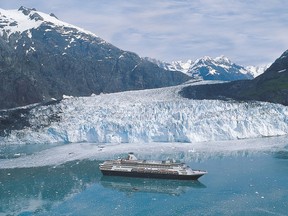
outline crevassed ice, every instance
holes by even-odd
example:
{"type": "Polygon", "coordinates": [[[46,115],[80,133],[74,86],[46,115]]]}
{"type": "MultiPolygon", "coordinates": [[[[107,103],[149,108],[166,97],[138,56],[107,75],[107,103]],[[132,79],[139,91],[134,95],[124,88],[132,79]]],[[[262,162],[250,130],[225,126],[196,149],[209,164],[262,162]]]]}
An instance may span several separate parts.
{"type": "Polygon", "coordinates": [[[243,102],[212,100],[188,100],[179,96],[178,93],[182,86],[149,90],[124,92],[120,93],[95,95],[90,97],[68,98],[60,102],[59,104],[36,108],[31,111],[32,117],[30,120],[32,127],[19,131],[13,131],[9,137],[4,138],[4,142],[30,143],[35,142],[43,143],[48,142],[65,142],[124,143],[147,142],[196,142],[239,139],[285,135],[288,133],[288,108],[281,105],[262,102],[243,102]],[[50,123],[51,117],[57,115],[60,121],[50,123]]]}

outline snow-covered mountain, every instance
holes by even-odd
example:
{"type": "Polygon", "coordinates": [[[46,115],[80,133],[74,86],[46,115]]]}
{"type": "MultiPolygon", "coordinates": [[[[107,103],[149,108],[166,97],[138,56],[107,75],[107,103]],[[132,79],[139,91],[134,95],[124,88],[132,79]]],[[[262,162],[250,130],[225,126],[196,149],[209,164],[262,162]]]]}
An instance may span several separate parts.
{"type": "MultiPolygon", "coordinates": [[[[21,112],[17,123],[18,127],[22,124],[22,128],[8,130],[8,126],[2,133],[1,143],[46,143],[61,142],[65,143],[74,142],[119,143],[164,142],[194,142],[218,140],[227,140],[284,135],[288,134],[288,107],[282,105],[263,102],[244,102],[213,100],[191,100],[183,98],[178,94],[185,85],[147,90],[95,95],[88,97],[71,97],[54,104],[43,106],[37,106],[20,110],[8,111],[0,113],[2,119],[9,119],[8,115],[14,115],[21,112]]],[[[209,85],[212,81],[202,81],[197,83],[209,85]]]]}
{"type": "Polygon", "coordinates": [[[114,92],[137,89],[155,88],[159,87],[175,85],[186,81],[191,78],[180,72],[167,71],[131,52],[124,51],[108,43],[94,34],[77,27],[58,20],[54,14],[49,15],[29,8],[22,7],[17,10],[0,10],[0,109],[5,108],[21,106],[37,102],[50,100],[53,98],[60,99],[64,95],[82,96],[101,93],[114,92]]]}
{"type": "MultiPolygon", "coordinates": [[[[32,31],[40,27],[41,25],[48,24],[52,27],[60,27],[63,31],[63,27],[69,28],[73,28],[81,32],[98,37],[91,32],[85,30],[75,26],[59,20],[53,13],[49,14],[49,15],[36,10],[35,8],[27,8],[22,6],[17,10],[5,10],[0,8],[0,12],[1,16],[0,23],[1,29],[0,33],[1,37],[4,37],[8,42],[10,36],[16,34],[21,34],[28,31],[32,38],[31,31],[32,31]]],[[[62,33],[66,34],[70,33],[68,28],[67,31],[62,33]]],[[[101,43],[105,43],[104,39],[101,43]]],[[[29,52],[33,52],[32,48],[29,52]]]]}
{"type": "Polygon", "coordinates": [[[253,66],[249,66],[245,67],[234,63],[231,60],[224,56],[216,57],[214,59],[208,56],[203,57],[198,59],[194,61],[193,60],[183,61],[174,61],[170,63],[165,62],[149,58],[146,58],[160,67],[166,70],[180,71],[194,78],[199,78],[205,80],[219,80],[228,81],[246,79],[251,79],[256,77],[264,72],[270,65],[258,66],[257,67],[253,66]]]}

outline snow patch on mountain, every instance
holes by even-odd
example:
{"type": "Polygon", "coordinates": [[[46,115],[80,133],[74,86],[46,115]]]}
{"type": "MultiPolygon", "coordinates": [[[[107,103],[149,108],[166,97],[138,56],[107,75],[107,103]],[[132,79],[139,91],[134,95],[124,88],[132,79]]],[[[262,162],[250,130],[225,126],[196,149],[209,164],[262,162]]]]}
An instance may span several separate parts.
{"type": "Polygon", "coordinates": [[[186,61],[188,62],[178,61],[174,61],[172,62],[170,67],[168,68],[172,70],[177,70],[181,71],[185,73],[187,73],[187,72],[191,66],[194,62],[191,60],[186,61]]]}
{"type": "Polygon", "coordinates": [[[262,102],[244,102],[209,100],[191,100],[180,97],[178,93],[184,86],[180,86],[150,90],[134,91],[110,94],[93,95],[89,97],[68,98],[55,105],[36,107],[30,111],[29,127],[19,131],[13,130],[10,135],[1,138],[1,143],[53,143],[60,142],[64,143],[75,142],[113,143],[162,142],[196,142],[240,139],[284,135],[288,134],[288,108],[281,105],[262,102]]]}
{"type": "Polygon", "coordinates": [[[278,71],[278,73],[282,73],[286,71],[286,69],[285,69],[278,71]]]}
{"type": "Polygon", "coordinates": [[[256,66],[249,66],[245,67],[246,70],[250,72],[253,76],[254,78],[264,73],[271,65],[272,64],[266,64],[268,65],[256,66]]]}

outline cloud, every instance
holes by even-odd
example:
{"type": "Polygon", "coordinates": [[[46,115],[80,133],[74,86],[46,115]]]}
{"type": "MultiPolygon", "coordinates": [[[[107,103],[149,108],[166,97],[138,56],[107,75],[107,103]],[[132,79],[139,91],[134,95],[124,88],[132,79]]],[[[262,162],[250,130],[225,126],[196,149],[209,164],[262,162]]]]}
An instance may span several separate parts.
{"type": "Polygon", "coordinates": [[[84,3],[78,0],[59,1],[55,0],[46,1],[30,0],[1,0],[0,7],[12,7],[17,8],[23,4],[29,7],[35,7],[39,10],[48,13],[53,12],[62,20],[93,32],[109,42],[123,49],[135,52],[142,56],[154,57],[165,61],[194,59],[206,55],[214,57],[224,54],[236,62],[245,65],[270,63],[282,54],[288,47],[288,41],[286,37],[288,33],[288,15],[286,11],[288,7],[288,1],[282,0],[261,0],[257,1],[247,0],[149,0],[142,1],[132,0],[115,0],[111,1],[101,0],[88,0],[84,3]]]}

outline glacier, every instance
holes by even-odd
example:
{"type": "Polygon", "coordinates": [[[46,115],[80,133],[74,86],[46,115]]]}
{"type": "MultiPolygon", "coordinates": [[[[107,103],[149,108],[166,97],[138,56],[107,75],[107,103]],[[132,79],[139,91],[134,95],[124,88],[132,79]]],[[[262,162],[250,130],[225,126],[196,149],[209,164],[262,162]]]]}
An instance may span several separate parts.
{"type": "Polygon", "coordinates": [[[192,143],[214,141],[242,139],[288,135],[288,107],[278,104],[254,101],[248,102],[239,102],[231,100],[191,100],[180,97],[179,92],[183,87],[189,85],[208,84],[215,83],[211,81],[199,81],[201,82],[188,83],[178,86],[155,89],[106,94],[94,95],[87,97],[66,97],[57,104],[45,106],[37,106],[30,111],[29,118],[30,127],[19,130],[14,130],[6,136],[0,138],[1,144],[53,143],[77,143],[81,142],[98,143],[136,143],[169,142],[192,143]]]}

